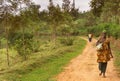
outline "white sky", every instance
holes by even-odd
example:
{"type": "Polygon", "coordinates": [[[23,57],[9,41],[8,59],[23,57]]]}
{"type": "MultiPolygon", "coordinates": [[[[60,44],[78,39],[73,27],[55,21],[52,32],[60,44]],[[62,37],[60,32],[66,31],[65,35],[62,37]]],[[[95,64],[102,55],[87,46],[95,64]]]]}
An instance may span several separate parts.
{"type": "MultiPolygon", "coordinates": [[[[75,0],[76,4],[75,2],[76,6],[76,8],[79,8],[79,11],[85,11],[90,10],[89,4],[91,0],[75,0]]],[[[47,5],[49,4],[49,0],[33,0],[36,4],[40,4],[41,6],[41,10],[46,9],[47,9],[47,5]]],[[[61,5],[62,4],[62,0],[53,0],[54,4],[60,4],[61,5]]],[[[69,0],[72,2],[74,0],[69,0]]]]}

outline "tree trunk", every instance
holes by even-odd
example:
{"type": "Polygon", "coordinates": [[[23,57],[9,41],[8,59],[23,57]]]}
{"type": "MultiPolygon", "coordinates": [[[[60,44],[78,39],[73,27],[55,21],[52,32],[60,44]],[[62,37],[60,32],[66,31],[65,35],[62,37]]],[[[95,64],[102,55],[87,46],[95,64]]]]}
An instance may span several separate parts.
{"type": "Polygon", "coordinates": [[[27,58],[25,54],[25,41],[24,30],[24,26],[22,29],[23,37],[22,35],[23,39],[22,37],[23,41],[23,55],[24,53],[23,57],[24,55],[24,60],[27,60],[27,58]]]}
{"type": "MultiPolygon", "coordinates": [[[[7,61],[8,66],[10,65],[9,54],[9,50],[8,52],[9,47],[8,42],[8,35],[9,29],[6,27],[8,26],[7,23],[7,16],[6,17],[6,24],[5,28],[6,38],[7,42],[6,40],[6,49],[7,61]]],[[[7,12],[6,14],[7,15],[7,12]]]]}
{"type": "Polygon", "coordinates": [[[56,31],[56,26],[58,25],[53,25],[52,37],[52,41],[56,44],[56,36],[57,38],[56,31]]]}
{"type": "Polygon", "coordinates": [[[9,54],[8,48],[9,49],[8,43],[8,39],[7,38],[6,49],[7,61],[8,66],[10,66],[9,54]]]}

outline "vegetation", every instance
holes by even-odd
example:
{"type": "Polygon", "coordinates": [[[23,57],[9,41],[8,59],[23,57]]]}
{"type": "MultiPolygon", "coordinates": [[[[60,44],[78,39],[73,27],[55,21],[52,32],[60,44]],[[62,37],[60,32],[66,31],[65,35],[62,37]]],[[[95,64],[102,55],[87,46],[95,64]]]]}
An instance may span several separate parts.
{"type": "MultiPolygon", "coordinates": [[[[60,46],[59,48],[53,49],[53,51],[46,56],[47,55],[42,55],[42,58],[39,53],[39,55],[32,55],[30,59],[31,60],[26,61],[22,63],[18,63],[21,65],[18,65],[12,69],[11,68],[12,72],[11,74],[11,72],[5,73],[7,75],[3,77],[4,79],[5,80],[14,81],[12,80],[19,81],[27,81],[25,80],[34,81],[38,80],[43,81],[49,81],[54,79],[55,75],[62,71],[63,67],[64,66],[73,58],[75,57],[82,52],[82,51],[85,46],[86,42],[78,37],[77,36],[76,40],[72,46],[60,46]],[[25,68],[22,68],[23,67],[25,68]]],[[[44,54],[47,49],[47,53],[48,52],[51,50],[48,51],[48,48],[49,48],[50,49],[50,47],[49,47],[46,49],[43,51],[44,54]]],[[[53,42],[51,45],[54,44],[53,42]]]]}
{"type": "MultiPolygon", "coordinates": [[[[0,56],[1,60],[0,61],[1,66],[0,67],[0,72],[4,75],[0,75],[0,79],[2,80],[6,78],[6,79],[11,80],[13,81],[17,79],[19,80],[20,79],[24,81],[24,76],[27,76],[26,77],[33,73],[31,77],[37,74],[37,70],[38,72],[42,72],[45,73],[40,69],[43,67],[54,64],[55,61],[59,61],[63,60],[62,58],[66,59],[65,63],[58,65],[59,66],[61,67],[66,63],[73,57],[77,55],[77,50],[83,48],[77,48],[77,47],[70,51],[70,49],[74,47],[75,46],[76,36],[82,35],[86,35],[91,32],[95,35],[93,36],[99,36],[100,33],[104,30],[106,30],[108,34],[117,40],[119,40],[120,36],[120,13],[119,15],[120,9],[120,4],[119,0],[91,0],[90,4],[91,10],[86,12],[80,12],[79,9],[75,8],[75,0],[73,0],[72,4],[70,0],[63,0],[63,3],[61,8],[60,5],[54,5],[53,0],[49,0],[49,4],[47,8],[49,9],[41,11],[40,12],[41,6],[36,4],[30,0],[0,0],[0,51],[1,55],[0,56]],[[26,74],[23,76],[21,75],[26,74]]],[[[55,74],[61,71],[59,67],[59,70],[52,73],[51,76],[48,76],[49,73],[42,77],[50,77],[55,74]]],[[[58,68],[57,67],[57,65],[54,65],[50,67],[58,68]]],[[[82,43],[82,41],[80,41],[78,45],[82,43]]]]}
{"type": "MultiPolygon", "coordinates": [[[[120,45],[119,47],[120,32],[119,33],[120,25],[120,13],[119,15],[120,9],[120,4],[119,0],[113,0],[115,1],[111,0],[92,0],[90,5],[91,7],[91,12],[93,15],[94,16],[90,19],[94,19],[95,17],[95,23],[89,28],[87,29],[91,32],[95,32],[94,35],[99,36],[100,32],[104,30],[106,30],[108,35],[111,36],[112,40],[111,46],[113,46],[113,50],[115,55],[115,64],[118,69],[120,69],[120,63],[119,61],[120,57],[119,53],[120,55],[120,49],[119,51],[120,45]]],[[[119,71],[120,73],[120,70],[119,71]]]]}
{"type": "Polygon", "coordinates": [[[120,51],[118,50],[116,50],[115,55],[115,64],[117,68],[117,69],[119,72],[117,73],[120,73],[120,64],[119,60],[120,56],[120,51]]]}

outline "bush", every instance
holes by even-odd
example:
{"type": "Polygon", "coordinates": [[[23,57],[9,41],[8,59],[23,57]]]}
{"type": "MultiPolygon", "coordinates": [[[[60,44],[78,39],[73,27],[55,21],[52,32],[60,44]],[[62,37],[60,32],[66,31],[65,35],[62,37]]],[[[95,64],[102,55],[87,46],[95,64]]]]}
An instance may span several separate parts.
{"type": "Polygon", "coordinates": [[[6,46],[6,40],[7,42],[6,38],[2,37],[0,39],[0,48],[5,48],[6,46]]]}
{"type": "Polygon", "coordinates": [[[60,43],[65,45],[69,46],[73,45],[75,39],[72,37],[67,37],[63,38],[60,38],[60,43]]]}
{"type": "Polygon", "coordinates": [[[13,33],[13,37],[12,35],[10,39],[9,37],[9,40],[12,48],[13,46],[16,51],[17,49],[18,54],[26,59],[27,57],[27,55],[32,54],[30,53],[34,52],[38,51],[39,47],[38,48],[39,44],[37,43],[38,42],[33,39],[33,35],[29,33],[25,33],[24,36],[24,41],[23,38],[23,34],[21,33],[15,33],[14,35],[13,33]]]}
{"type": "Polygon", "coordinates": [[[98,37],[102,32],[104,30],[106,30],[107,34],[116,38],[116,39],[120,37],[120,30],[119,32],[120,28],[120,25],[118,25],[114,23],[103,23],[99,24],[95,26],[87,28],[88,31],[86,32],[94,32],[94,35],[98,37]]]}
{"type": "Polygon", "coordinates": [[[38,52],[39,50],[40,45],[40,41],[36,41],[34,38],[34,41],[31,42],[33,52],[38,52]]]}

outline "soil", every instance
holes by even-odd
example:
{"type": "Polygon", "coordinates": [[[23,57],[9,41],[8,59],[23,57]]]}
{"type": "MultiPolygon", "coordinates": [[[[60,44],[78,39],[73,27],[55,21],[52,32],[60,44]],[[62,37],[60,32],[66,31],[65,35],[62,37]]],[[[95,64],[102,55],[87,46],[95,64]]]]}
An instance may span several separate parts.
{"type": "MultiPolygon", "coordinates": [[[[115,66],[113,64],[114,57],[110,62],[109,60],[106,73],[106,78],[103,78],[103,76],[99,76],[99,72],[100,73],[98,68],[97,57],[96,52],[97,54],[95,47],[96,40],[94,39],[93,38],[92,42],[87,42],[87,44],[85,48],[82,53],[83,54],[81,54],[75,58],[71,60],[69,64],[65,67],[64,68],[63,72],[62,72],[56,77],[57,79],[57,81],[120,81],[120,78],[119,78],[117,73],[116,70],[115,66]]],[[[88,41],[85,37],[84,39],[88,41]]]]}

